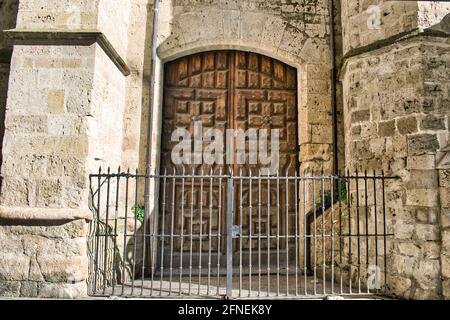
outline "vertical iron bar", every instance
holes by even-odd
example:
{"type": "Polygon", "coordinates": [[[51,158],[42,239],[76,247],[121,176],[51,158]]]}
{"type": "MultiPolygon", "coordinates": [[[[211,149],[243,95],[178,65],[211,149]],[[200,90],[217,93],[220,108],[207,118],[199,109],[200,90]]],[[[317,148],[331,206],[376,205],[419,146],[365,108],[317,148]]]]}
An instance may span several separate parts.
{"type": "Polygon", "coordinates": [[[203,167],[201,171],[200,184],[200,219],[199,240],[199,271],[198,295],[200,295],[201,280],[202,266],[202,252],[203,232],[203,185],[204,181],[203,180],[204,174],[204,170],[203,167]]]}
{"type": "Polygon", "coordinates": [[[308,294],[307,289],[307,235],[307,226],[306,228],[307,222],[307,182],[306,173],[304,170],[303,177],[303,199],[304,201],[303,206],[303,210],[304,222],[303,227],[304,249],[304,294],[306,295],[308,294]]]}
{"type": "MultiPolygon", "coordinates": [[[[143,228],[143,239],[142,260],[142,265],[141,270],[142,268],[141,279],[141,290],[140,295],[142,296],[143,294],[145,275],[146,253],[147,235],[147,223],[148,223],[147,219],[149,214],[148,209],[149,211],[149,206],[145,205],[144,208],[143,228]]],[[[144,184],[148,184],[148,175],[151,173],[148,171],[146,171],[144,184]]],[[[146,186],[145,188],[145,192],[149,192],[146,186]]]]}
{"type": "Polygon", "coordinates": [[[253,183],[252,176],[252,171],[250,167],[249,172],[249,223],[249,293],[249,297],[251,296],[252,282],[252,237],[253,233],[252,224],[252,213],[253,215],[252,208],[252,200],[253,202],[252,195],[252,191],[253,193],[252,187],[253,183]]]}
{"type": "Polygon", "coordinates": [[[124,232],[124,238],[123,249],[122,266],[122,270],[123,274],[122,279],[122,289],[121,294],[123,297],[124,293],[124,289],[126,273],[126,264],[125,266],[126,258],[127,237],[127,231],[128,211],[128,197],[129,191],[128,193],[129,187],[129,180],[130,170],[128,169],[126,177],[125,190],[126,188],[125,197],[125,211],[124,232]]]}
{"type": "Polygon", "coordinates": [[[179,294],[181,297],[182,291],[183,268],[183,253],[184,247],[183,249],[184,243],[184,209],[185,201],[184,197],[185,189],[185,168],[183,165],[182,176],[182,190],[181,195],[182,193],[181,208],[181,218],[180,239],[180,253],[179,280],[179,294]]]}
{"type": "Polygon", "coordinates": [[[112,276],[112,294],[114,297],[115,289],[115,284],[116,278],[115,280],[116,264],[116,260],[117,240],[117,225],[118,215],[119,195],[120,171],[120,166],[118,169],[118,173],[116,179],[116,200],[114,216],[114,238],[113,255],[112,276]]]}
{"type": "Polygon", "coordinates": [[[374,236],[375,242],[375,255],[376,269],[376,273],[378,269],[378,232],[377,209],[377,186],[376,182],[377,182],[375,169],[374,171],[373,174],[373,181],[374,193],[373,191],[374,197],[374,216],[375,234],[375,238],[374,236]]]}
{"type": "Polygon", "coordinates": [[[295,202],[295,294],[297,297],[298,293],[298,262],[299,264],[298,257],[298,240],[299,242],[298,233],[298,222],[299,224],[298,217],[299,213],[298,202],[299,202],[298,187],[299,180],[298,179],[297,170],[295,170],[294,184],[295,202]]]}
{"type": "MultiPolygon", "coordinates": [[[[155,265],[156,263],[155,258],[157,251],[158,246],[157,241],[158,240],[155,233],[155,227],[157,223],[157,215],[158,209],[156,206],[153,210],[153,215],[149,216],[150,228],[150,235],[149,233],[150,241],[150,295],[153,296],[153,290],[155,271],[155,265]]],[[[153,192],[154,192],[155,196],[159,199],[159,190],[160,174],[155,172],[153,176],[150,173],[148,181],[149,182],[148,189],[149,193],[151,189],[151,183],[152,178],[155,179],[154,184],[155,188],[153,192]]],[[[147,206],[149,209],[149,214],[151,214],[149,205],[151,201],[147,201],[147,206]]],[[[156,205],[159,205],[159,200],[155,202],[156,205]]]]}
{"type": "Polygon", "coordinates": [[[132,275],[132,282],[131,295],[133,295],[134,291],[135,278],[136,272],[136,262],[135,257],[136,259],[137,241],[137,220],[138,200],[138,169],[136,169],[135,176],[136,180],[135,181],[135,191],[134,212],[134,227],[133,231],[134,235],[134,243],[132,257],[132,264],[133,268],[132,275]]]}
{"type": "Polygon", "coordinates": [[[281,171],[277,170],[277,296],[281,295],[280,294],[280,172],[281,171]]]}
{"type": "Polygon", "coordinates": [[[217,243],[217,295],[221,294],[220,293],[220,273],[221,241],[221,230],[222,208],[222,167],[220,167],[219,172],[219,191],[218,212],[218,218],[217,216],[218,222],[217,243]]]}
{"type": "Polygon", "coordinates": [[[340,292],[342,295],[343,291],[343,276],[342,272],[343,260],[343,245],[342,224],[342,195],[341,184],[342,184],[340,171],[337,178],[338,188],[338,199],[339,221],[339,262],[340,284],[340,292]]]}
{"type": "Polygon", "coordinates": [[[233,234],[232,236],[233,223],[233,174],[231,170],[229,177],[227,179],[227,263],[226,296],[228,297],[232,297],[232,277],[233,269],[232,271],[233,265],[233,234]]]}
{"type": "Polygon", "coordinates": [[[107,271],[108,273],[107,266],[108,246],[108,242],[109,214],[109,206],[110,186],[110,169],[108,166],[106,181],[107,179],[107,185],[106,206],[106,215],[105,220],[106,218],[105,225],[105,239],[104,268],[103,289],[103,295],[105,294],[107,281],[107,271]]]}
{"type": "Polygon", "coordinates": [[[334,263],[335,237],[334,216],[334,190],[335,186],[334,181],[334,176],[330,176],[330,193],[331,201],[330,199],[331,213],[331,294],[334,294],[334,263]]]}
{"type": "Polygon", "coordinates": [[[172,183],[172,200],[171,207],[172,205],[171,212],[171,221],[170,242],[170,247],[169,268],[169,297],[172,293],[172,287],[173,265],[173,260],[174,240],[175,218],[175,203],[176,181],[176,170],[174,166],[173,170],[172,183]]]}
{"type": "Polygon", "coordinates": [[[364,178],[365,192],[365,220],[366,246],[366,288],[368,294],[369,292],[369,287],[367,284],[368,272],[367,274],[369,267],[369,234],[368,213],[368,185],[367,174],[367,170],[365,170],[364,178]]]}
{"type": "Polygon", "coordinates": [[[212,237],[212,217],[213,195],[213,171],[211,166],[210,171],[210,185],[209,212],[209,217],[208,222],[209,226],[208,235],[208,275],[207,290],[207,294],[208,296],[210,292],[211,276],[211,259],[212,237]]]}
{"type": "MultiPolygon", "coordinates": [[[[93,253],[94,257],[92,260],[89,256],[88,277],[87,284],[88,286],[87,291],[88,289],[88,294],[95,294],[95,290],[92,286],[91,281],[92,272],[94,272],[94,278],[95,276],[95,253],[93,253]]],[[[93,220],[94,222],[94,226],[92,226],[92,222],[89,226],[88,236],[87,241],[88,239],[87,248],[90,255],[91,251],[91,250],[95,251],[95,216],[93,220]],[[91,235],[92,228],[93,230],[94,228],[93,235],[91,235]]],[[[93,210],[95,210],[94,199],[93,185],[92,184],[93,177],[90,173],[89,176],[89,184],[88,188],[89,192],[88,197],[88,203],[92,203],[93,210]]]]}
{"type": "Polygon", "coordinates": [[[386,291],[387,289],[387,240],[386,219],[386,212],[385,191],[385,177],[384,170],[382,170],[382,198],[383,204],[382,208],[383,212],[383,235],[384,255],[384,286],[383,290],[386,291]]]}
{"type": "Polygon", "coordinates": [[[261,293],[261,180],[261,169],[259,169],[258,180],[258,297],[260,297],[261,293]]]}
{"type": "Polygon", "coordinates": [[[313,283],[314,295],[318,294],[317,293],[317,251],[316,253],[317,247],[317,225],[316,204],[316,194],[315,185],[316,183],[314,171],[312,173],[312,180],[313,186],[312,190],[313,196],[313,214],[314,224],[313,222],[314,228],[313,237],[314,237],[313,242],[314,262],[313,275],[314,281],[313,283]]]}
{"type": "Polygon", "coordinates": [[[289,187],[288,170],[286,170],[285,179],[285,195],[286,201],[285,206],[286,210],[286,214],[285,229],[286,227],[285,235],[286,239],[285,242],[286,250],[285,248],[286,254],[285,252],[286,272],[286,296],[289,296],[289,187]]]}
{"type": "Polygon", "coordinates": [[[357,263],[358,271],[358,293],[361,293],[361,271],[360,267],[361,263],[360,264],[361,255],[361,251],[360,246],[361,248],[360,240],[361,236],[360,229],[360,213],[359,192],[359,173],[357,168],[356,170],[356,195],[357,225],[357,253],[358,265],[357,263]]]}
{"type": "Polygon", "coordinates": [[[323,294],[326,294],[326,278],[325,274],[326,270],[326,262],[325,249],[326,251],[325,244],[325,193],[324,188],[325,190],[325,184],[323,170],[322,172],[321,180],[322,198],[322,230],[321,234],[322,240],[322,270],[323,292],[323,294]]]}
{"type": "Polygon", "coordinates": [[[194,185],[195,181],[194,180],[195,170],[193,167],[192,171],[191,186],[191,198],[190,219],[190,234],[189,255],[189,277],[188,290],[188,294],[191,295],[192,272],[192,264],[193,244],[193,225],[194,205],[194,185]]]}
{"type": "Polygon", "coordinates": [[[160,286],[159,290],[160,292],[160,296],[162,296],[163,281],[164,271],[164,257],[165,235],[165,223],[166,201],[166,192],[167,172],[167,168],[164,169],[163,186],[163,195],[162,210],[161,233],[160,242],[161,250],[161,254],[160,261],[161,259],[160,276],[160,286]]]}
{"type": "Polygon", "coordinates": [[[98,263],[99,255],[100,226],[101,212],[100,206],[101,202],[101,167],[99,167],[98,177],[97,182],[97,215],[95,223],[96,230],[95,241],[95,264],[94,285],[94,291],[93,289],[94,294],[96,293],[97,289],[97,280],[99,269],[99,261],[98,263]]]}
{"type": "Polygon", "coordinates": [[[270,180],[268,175],[267,182],[267,296],[269,296],[270,288],[270,251],[271,239],[270,241],[271,235],[270,214],[270,180]]]}
{"type": "Polygon", "coordinates": [[[279,296],[280,290],[280,200],[280,175],[278,169],[277,171],[277,175],[276,179],[277,183],[277,226],[276,228],[277,232],[276,236],[277,254],[276,253],[277,259],[277,264],[276,268],[277,276],[277,291],[276,295],[279,296]]]}
{"type": "Polygon", "coordinates": [[[348,235],[349,241],[349,293],[352,293],[352,243],[351,222],[351,181],[349,171],[347,168],[347,175],[348,179],[347,184],[348,184],[347,191],[347,199],[348,219],[348,225],[349,231],[348,229],[349,237],[348,235]]]}
{"type": "Polygon", "coordinates": [[[242,261],[242,252],[243,248],[242,241],[242,236],[243,214],[242,193],[243,183],[242,170],[242,166],[240,169],[240,182],[239,189],[240,187],[239,194],[239,208],[240,212],[239,215],[240,215],[239,219],[240,219],[239,223],[241,232],[240,231],[239,238],[239,295],[241,298],[242,294],[242,285],[243,271],[242,266],[243,268],[242,261]]]}

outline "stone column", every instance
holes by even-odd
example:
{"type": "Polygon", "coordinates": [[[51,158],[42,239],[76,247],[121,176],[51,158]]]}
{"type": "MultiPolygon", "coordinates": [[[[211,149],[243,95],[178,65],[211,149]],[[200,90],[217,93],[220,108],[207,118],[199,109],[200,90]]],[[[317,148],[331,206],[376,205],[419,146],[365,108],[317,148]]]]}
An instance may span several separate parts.
{"type": "Polygon", "coordinates": [[[31,0],[20,0],[16,29],[8,30],[5,35],[15,41],[12,55],[6,111],[5,136],[3,143],[3,162],[1,170],[2,183],[0,201],[0,296],[55,297],[71,297],[87,295],[88,262],[86,244],[89,222],[93,215],[88,207],[89,187],[89,174],[102,165],[117,167],[121,162],[123,116],[125,100],[126,76],[130,73],[126,63],[129,1],[62,1],[57,0],[42,2],[31,0]]]}
{"type": "Polygon", "coordinates": [[[346,164],[349,169],[384,170],[387,175],[400,177],[387,183],[387,210],[388,232],[394,232],[388,256],[388,291],[397,296],[418,299],[449,297],[448,266],[448,246],[449,238],[448,227],[448,161],[440,168],[438,159],[448,152],[450,103],[448,95],[449,89],[449,31],[441,28],[441,21],[450,11],[450,3],[394,2],[365,1],[363,5],[357,1],[342,2],[344,61],[341,77],[343,86],[346,151],[346,164]]]}
{"type": "MultiPolygon", "coordinates": [[[[4,36],[2,32],[0,32],[0,167],[2,157],[1,146],[4,134],[4,123],[5,117],[6,101],[8,86],[9,72],[12,49],[11,45],[4,36]]],[[[18,0],[9,0],[0,2],[0,31],[13,28],[15,27],[18,7],[18,0]]]]}

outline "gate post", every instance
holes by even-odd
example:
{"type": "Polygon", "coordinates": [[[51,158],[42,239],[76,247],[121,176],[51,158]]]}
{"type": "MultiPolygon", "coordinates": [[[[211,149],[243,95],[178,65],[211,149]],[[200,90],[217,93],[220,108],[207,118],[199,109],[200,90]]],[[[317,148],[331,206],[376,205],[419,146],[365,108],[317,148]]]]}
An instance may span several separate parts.
{"type": "Polygon", "coordinates": [[[227,267],[226,276],[226,297],[228,298],[232,296],[232,291],[233,287],[232,283],[233,269],[233,212],[233,178],[231,172],[227,180],[227,219],[227,233],[226,242],[227,240],[226,249],[227,262],[226,269],[227,267]]]}

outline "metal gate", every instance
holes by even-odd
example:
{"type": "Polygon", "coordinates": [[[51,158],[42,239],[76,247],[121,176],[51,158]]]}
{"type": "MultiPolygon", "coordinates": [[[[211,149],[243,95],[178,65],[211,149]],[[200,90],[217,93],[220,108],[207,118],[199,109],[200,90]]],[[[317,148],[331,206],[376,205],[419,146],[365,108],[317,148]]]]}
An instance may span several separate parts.
{"type": "Polygon", "coordinates": [[[387,290],[390,222],[386,212],[385,183],[394,178],[367,172],[333,176],[311,173],[264,176],[259,172],[234,172],[229,168],[218,168],[199,173],[185,169],[166,171],[160,174],[142,174],[120,171],[116,172],[99,172],[90,176],[91,194],[89,205],[94,214],[88,241],[88,250],[90,259],[89,286],[90,294],[95,296],[168,297],[176,296],[241,298],[250,297],[296,297],[355,294],[383,293],[387,290]],[[147,209],[143,206],[144,189],[153,195],[153,206],[147,209]]]}

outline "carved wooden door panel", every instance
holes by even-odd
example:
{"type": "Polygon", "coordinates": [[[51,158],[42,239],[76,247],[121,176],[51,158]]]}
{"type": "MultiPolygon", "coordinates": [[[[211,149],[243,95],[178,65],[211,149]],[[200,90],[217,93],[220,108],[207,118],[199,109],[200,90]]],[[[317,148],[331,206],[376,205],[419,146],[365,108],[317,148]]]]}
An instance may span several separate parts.
{"type": "MultiPolygon", "coordinates": [[[[220,129],[225,134],[225,129],[266,129],[269,135],[272,129],[280,129],[280,147],[279,170],[281,174],[293,174],[297,166],[298,153],[296,93],[297,89],[296,70],[276,60],[258,54],[233,51],[213,51],[188,56],[166,64],[165,68],[161,155],[161,171],[174,166],[171,160],[171,151],[178,142],[171,142],[172,132],[178,128],[186,128],[193,137],[195,121],[201,121],[204,131],[210,128],[220,129]]],[[[226,231],[225,184],[219,187],[217,179],[212,185],[206,178],[202,183],[197,180],[193,183],[186,177],[183,188],[181,181],[177,181],[175,188],[177,203],[175,209],[175,234],[186,234],[210,231],[224,235],[226,231]],[[210,207],[213,213],[209,215],[210,207]]],[[[264,237],[269,233],[274,236],[286,219],[279,212],[286,212],[285,216],[292,216],[294,191],[286,190],[285,186],[264,180],[260,187],[261,196],[258,198],[258,185],[256,181],[252,186],[252,211],[250,215],[250,187],[248,183],[234,185],[236,201],[242,196],[242,211],[235,200],[235,224],[242,222],[243,234],[257,236],[260,231],[264,237]],[[290,208],[286,211],[284,206],[286,195],[289,199],[290,208]],[[257,209],[259,201],[261,209],[258,220],[257,209]],[[277,207],[277,187],[280,205],[277,207]]],[[[234,173],[241,171],[245,176],[251,168],[253,175],[257,175],[260,165],[234,165],[234,173]]],[[[199,164],[194,166],[195,174],[210,173],[210,166],[199,164]]],[[[218,249],[218,242],[211,243],[213,252],[224,252],[224,240],[218,249]]],[[[192,252],[199,252],[200,241],[194,239],[192,252]]],[[[210,249],[205,239],[201,244],[201,251],[210,249]]],[[[249,248],[249,242],[245,239],[242,244],[244,250],[249,248]]],[[[171,207],[167,205],[166,216],[171,216],[171,207]]],[[[183,250],[189,249],[190,243],[184,242],[183,250]]],[[[166,204],[171,201],[169,191],[166,195],[166,204]]],[[[165,227],[165,233],[171,232],[168,223],[165,227]]],[[[217,175],[219,166],[214,166],[213,170],[217,175]]],[[[192,166],[185,174],[192,174],[192,166]]],[[[181,243],[177,242],[176,249],[180,249],[181,243]]],[[[256,240],[251,247],[256,248],[256,240]]],[[[267,247],[267,242],[260,245],[267,247]]],[[[272,241],[270,247],[275,245],[272,241]]]]}
{"type": "MultiPolygon", "coordinates": [[[[245,131],[249,129],[267,130],[269,146],[273,130],[279,130],[279,163],[278,170],[280,175],[293,175],[297,167],[298,154],[296,92],[297,92],[296,69],[278,61],[255,53],[236,52],[233,62],[233,72],[234,84],[232,116],[230,120],[232,127],[241,129],[245,131]]],[[[243,237],[242,250],[248,249],[250,245],[249,235],[256,238],[260,235],[266,240],[268,233],[271,237],[270,248],[277,248],[276,235],[286,235],[286,224],[291,232],[295,227],[294,191],[292,185],[287,187],[284,181],[278,183],[274,180],[263,179],[260,187],[256,179],[251,186],[248,180],[235,186],[235,196],[239,204],[235,209],[236,214],[234,223],[242,226],[243,237]],[[290,205],[286,211],[286,201],[290,205]]],[[[262,165],[247,165],[242,166],[243,175],[248,175],[251,169],[252,175],[258,175],[262,165]]],[[[258,244],[262,250],[267,248],[268,241],[251,241],[251,249],[257,249],[258,244]]],[[[277,244],[282,248],[285,242],[277,244]]],[[[247,145],[246,155],[249,150],[247,145]]]]}
{"type": "MultiPolygon", "coordinates": [[[[177,168],[178,175],[182,173],[182,166],[174,166],[171,160],[171,151],[178,142],[171,142],[171,136],[174,129],[185,128],[194,137],[194,123],[201,121],[203,131],[213,128],[218,129],[225,133],[228,124],[230,65],[229,52],[216,51],[191,55],[166,64],[165,70],[161,157],[161,172],[168,168],[170,174],[173,167],[177,168]]],[[[220,185],[219,179],[205,179],[201,181],[187,177],[184,182],[177,178],[175,189],[174,235],[185,235],[183,243],[178,238],[175,242],[175,250],[178,251],[183,245],[183,251],[191,251],[191,238],[187,235],[200,233],[216,235],[224,230],[223,204],[225,200],[222,195],[226,184],[220,185]]],[[[210,244],[206,236],[203,240],[201,248],[199,238],[195,236],[192,240],[192,252],[207,251],[218,252],[218,245],[217,236],[210,244]]],[[[202,164],[195,164],[191,166],[185,166],[185,174],[189,177],[192,173],[201,174],[219,173],[218,165],[209,166],[202,164]]],[[[165,234],[170,234],[170,219],[166,219],[165,234]]],[[[165,216],[170,217],[172,213],[170,206],[166,206],[165,216]]],[[[168,192],[165,200],[170,202],[168,192]]]]}

